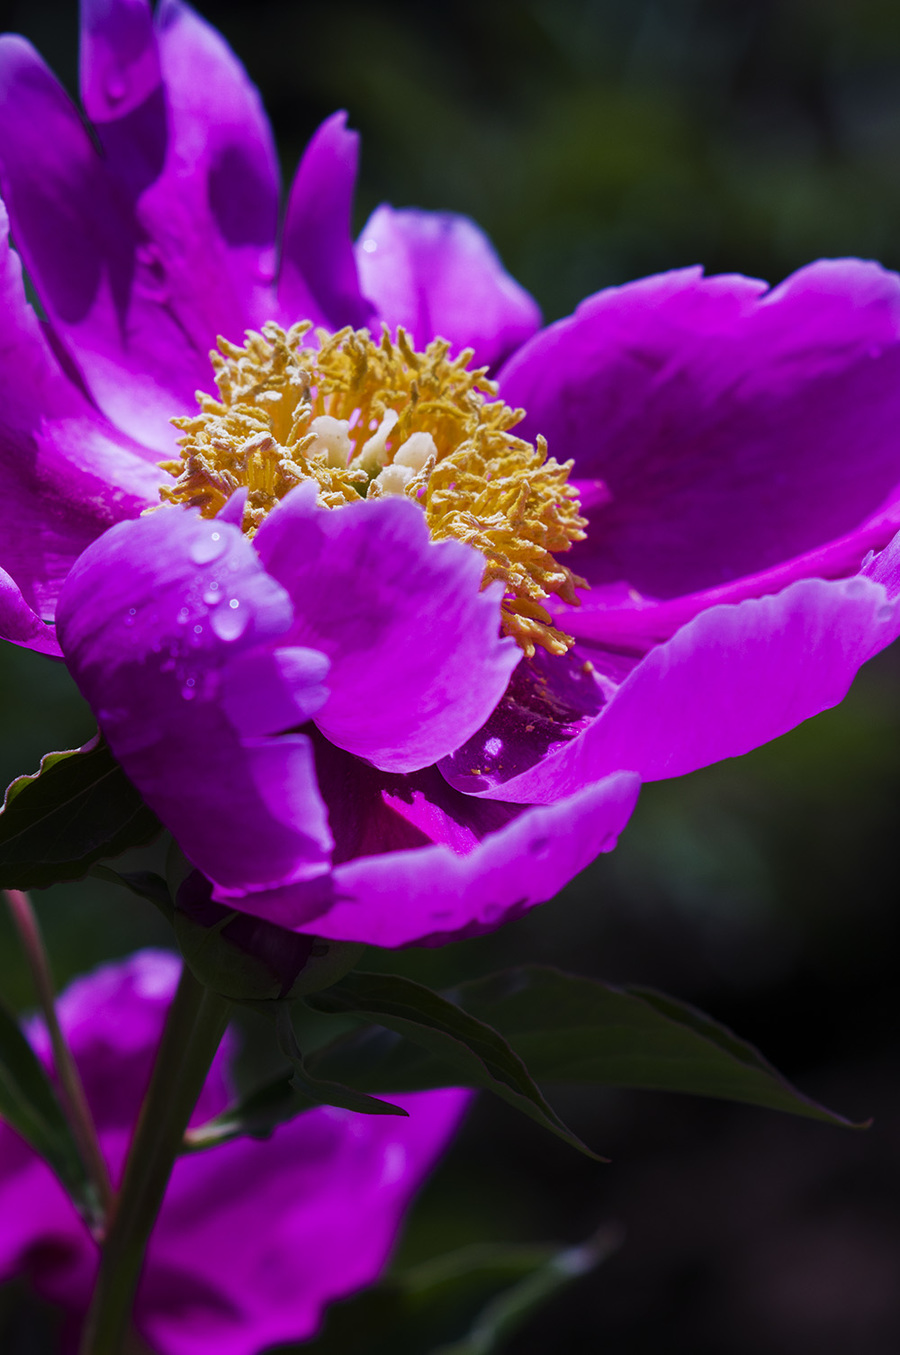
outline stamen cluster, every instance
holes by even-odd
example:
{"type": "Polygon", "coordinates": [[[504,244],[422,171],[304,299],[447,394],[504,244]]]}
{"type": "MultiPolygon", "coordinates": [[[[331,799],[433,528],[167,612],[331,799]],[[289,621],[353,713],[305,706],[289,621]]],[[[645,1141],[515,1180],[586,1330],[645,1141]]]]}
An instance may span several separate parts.
{"type": "Polygon", "coordinates": [[[577,494],[567,481],[572,464],[549,459],[543,437],[534,446],[510,433],[525,414],[491,398],[498,390],[483,368],[470,370],[471,349],[450,360],[448,342],[435,338],[422,353],[413,350],[402,328],[393,341],[386,327],[377,343],[366,330],[316,331],[317,347],[305,343],[312,324],[303,321],[286,331],[272,321],[259,332],[249,331],[242,347],[221,338],[211,356],[219,398],[198,391],[199,414],[172,421],[182,431],[180,459],[162,464],[176,479],[160,491],[165,500],[199,508],[204,516],[214,518],[237,488],[248,488],[242,530],[252,535],[271,508],[300,482],[314,480],[321,504],[334,509],[359,499],[400,493],[421,504],[433,539],[457,538],[476,547],[486,559],[484,583],[503,582],[502,626],[530,656],[538,644],[554,653],[565,653],[573,641],[555,626],[544,602],[552,594],[573,605],[584,582],[554,558],[585,535],[577,494]]]}

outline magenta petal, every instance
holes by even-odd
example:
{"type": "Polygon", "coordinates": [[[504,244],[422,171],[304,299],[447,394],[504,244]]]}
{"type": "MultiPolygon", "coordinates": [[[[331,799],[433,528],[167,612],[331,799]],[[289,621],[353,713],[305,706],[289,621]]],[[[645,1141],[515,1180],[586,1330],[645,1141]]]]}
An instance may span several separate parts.
{"type": "Polygon", "coordinates": [[[0,569],[0,637],[22,647],[59,657],[61,653],[55,634],[55,628],[45,623],[26,603],[18,586],[5,570],[0,569]]]}
{"type": "Polygon", "coordinates": [[[43,327],[25,298],[19,257],[8,247],[6,213],[0,203],[0,313],[4,319],[0,344],[0,489],[6,510],[0,549],[0,568],[14,583],[3,585],[3,634],[19,643],[58,653],[50,629],[40,623],[52,619],[58,590],[74,559],[88,543],[120,518],[134,515],[156,500],[161,473],[145,459],[149,453],[112,429],[62,371],[43,327]]]}
{"type": "MultiPolygon", "coordinates": [[[[850,259],[816,262],[769,291],[763,283],[739,277],[705,277],[692,268],[601,292],[520,350],[500,375],[503,398],[528,409],[523,435],[545,434],[554,456],[576,458],[575,479],[605,481],[612,499],[589,510],[589,538],[573,550],[569,561],[595,588],[624,582],[643,597],[586,599],[584,632],[578,612],[566,617],[576,632],[597,639],[625,639],[629,628],[654,635],[674,629],[675,616],[655,626],[650,611],[656,600],[721,589],[748,576],[783,570],[785,563],[838,542],[837,550],[808,559],[806,572],[854,570],[876,534],[884,544],[897,528],[900,461],[900,278],[874,265],[850,259]],[[608,635],[602,611],[642,610],[637,622],[612,616],[608,635]]],[[[791,581],[791,571],[770,578],[766,592],[791,581]]]]}
{"type": "Polygon", "coordinates": [[[222,706],[235,727],[245,735],[262,735],[278,733],[307,722],[328,699],[328,688],[324,685],[330,665],[325,655],[316,650],[294,647],[270,650],[254,649],[239,655],[228,663],[223,670],[222,706]]]}
{"type": "Polygon", "coordinates": [[[277,221],[277,174],[271,138],[255,91],[219,36],[178,0],[164,0],[156,15],[156,38],[148,30],[146,9],[130,0],[93,0],[84,10],[83,80],[103,154],[99,155],[69,98],[27,43],[13,36],[0,40],[0,177],[17,242],[50,319],[105,413],[122,429],[157,450],[172,451],[174,437],[168,418],[192,409],[195,388],[211,384],[207,352],[220,331],[239,339],[244,328],[272,314],[271,282],[277,221]]]}
{"type": "Polygon", "coordinates": [[[328,867],[331,839],[317,786],[309,739],[299,733],[274,739],[258,736],[267,721],[252,706],[233,673],[241,655],[280,644],[291,624],[290,598],[263,570],[250,543],[231,524],[208,522],[180,509],[163,509],[151,516],[115,527],[85,552],[69,576],[60,601],[59,636],[66,660],[114,752],[151,807],[175,835],[188,857],[212,879],[223,893],[310,878],[328,867]],[[231,677],[230,719],[222,705],[222,690],[231,677]]]}
{"type": "Polygon", "coordinates": [[[458,794],[433,767],[409,776],[394,776],[369,767],[318,739],[317,771],[334,838],[334,867],[328,877],[274,891],[246,895],[236,903],[241,909],[300,932],[388,947],[440,943],[489,931],[551,897],[599,853],[612,849],[634,806],[639,788],[638,778],[628,773],[613,775],[548,808],[527,808],[458,794]]]}
{"type": "Polygon", "coordinates": [[[374,1282],[385,1265],[411,1198],[451,1137],[470,1098],[467,1092],[452,1088],[391,1098],[409,1111],[409,1118],[362,1116],[329,1108],[307,1112],[263,1143],[243,1140],[178,1163],[149,1252],[146,1274],[136,1308],[138,1326],[154,1348],[166,1355],[251,1355],[278,1342],[309,1339],[320,1325],[325,1304],[374,1282]]]}
{"type": "Polygon", "coordinates": [[[488,237],[468,218],[457,214],[395,209],[383,204],[375,211],[359,237],[356,252],[362,288],[375,305],[381,318],[393,329],[402,324],[421,349],[436,335],[449,340],[455,352],[467,347],[475,349],[475,365],[496,366],[538,330],[541,317],[537,304],[504,268],[488,237]]]}
{"type": "Polygon", "coordinates": [[[331,659],[330,697],[315,721],[331,742],[387,770],[405,772],[432,764],[479,728],[501,696],[521,654],[514,642],[499,636],[499,598],[495,589],[480,590],[484,561],[474,550],[455,541],[431,542],[421,508],[405,498],[386,498],[329,510],[315,506],[315,486],[300,486],[281,502],[258,531],[254,542],[267,569],[290,593],[296,611],[292,642],[324,652],[331,659]]]}
{"type": "Polygon", "coordinates": [[[392,947],[414,944],[437,944],[490,931],[552,897],[600,853],[612,850],[634,807],[640,784],[636,776],[618,772],[548,807],[530,808],[470,848],[466,855],[440,845],[358,858],[334,868],[335,903],[326,914],[298,930],[344,940],[364,940],[369,944],[392,947]]]}
{"type": "Polygon", "coordinates": [[[369,325],[373,318],[372,307],[362,294],[352,245],[351,216],[358,161],[359,135],[346,129],[347,113],[339,112],[328,118],[313,135],[300,163],[291,191],[283,231],[278,293],[279,307],[287,325],[307,318],[335,330],[347,324],[357,328],[369,325]]]}
{"type": "Polygon", "coordinates": [[[118,120],[141,106],[160,84],[160,68],[149,0],[81,0],[80,84],[82,100],[87,116],[96,123],[118,120]]]}
{"type": "MultiPolygon", "coordinates": [[[[409,1118],[362,1116],[327,1108],[310,1111],[281,1127],[265,1142],[244,1139],[177,1162],[149,1248],[136,1303],[136,1327],[158,1355],[252,1355],[277,1343],[309,1339],[320,1324],[325,1304],[379,1278],[411,1198],[447,1145],[472,1094],[451,1088],[397,1097],[409,1118]]],[[[139,1107],[179,968],[174,955],[144,952],[78,980],[61,996],[60,1020],[78,1063],[105,1154],[116,1177],[139,1107]]],[[[8,1128],[0,1124],[0,1280],[26,1277],[43,1297],[60,1303],[76,1329],[88,1308],[98,1252],[52,1174],[8,1128]]],[[[227,1038],[201,1093],[198,1118],[205,1119],[225,1108],[227,1038]]],[[[47,1034],[36,1021],[31,1032],[41,1055],[46,1054],[47,1034]]]]}
{"type": "Polygon", "coordinates": [[[722,759],[747,753],[842,700],[861,664],[895,638],[900,628],[900,612],[881,584],[858,576],[845,581],[802,580],[775,595],[708,609],[646,655],[628,675],[590,725],[569,742],[559,744],[529,770],[507,780],[480,777],[478,740],[473,740],[466,754],[472,771],[466,776],[459,758],[443,766],[449,781],[460,789],[506,801],[550,802],[619,767],[633,769],[646,781],[678,776],[722,759]]]}

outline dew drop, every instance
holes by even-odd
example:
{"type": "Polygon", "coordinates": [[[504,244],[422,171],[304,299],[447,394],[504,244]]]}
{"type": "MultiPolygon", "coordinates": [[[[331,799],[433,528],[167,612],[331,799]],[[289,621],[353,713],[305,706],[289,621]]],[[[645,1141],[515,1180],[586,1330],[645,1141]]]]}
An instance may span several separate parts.
{"type": "Polygon", "coordinates": [[[212,581],[203,595],[203,600],[206,605],[211,607],[216,605],[222,600],[222,596],[219,590],[218,582],[212,581]]]}
{"type": "Polygon", "coordinates": [[[196,636],[202,634],[203,629],[202,625],[198,623],[193,626],[193,632],[196,636]]]}
{"type": "Polygon", "coordinates": [[[362,243],[362,248],[365,253],[370,254],[376,252],[378,247],[378,241],[371,237],[365,239],[362,243]]]}
{"type": "Polygon", "coordinates": [[[197,564],[208,563],[220,557],[227,548],[227,542],[223,533],[219,531],[214,531],[209,534],[198,538],[192,543],[189,549],[189,554],[192,561],[197,564]]]}
{"type": "Polygon", "coordinates": [[[245,631],[249,621],[249,616],[246,609],[240,611],[240,605],[237,599],[231,599],[229,605],[229,609],[216,611],[210,618],[211,628],[220,639],[226,642],[231,642],[239,638],[245,631]]]}
{"type": "Polygon", "coordinates": [[[181,695],[184,700],[187,701],[193,700],[196,694],[193,684],[193,680],[189,680],[182,686],[181,695]]]}
{"type": "Polygon", "coordinates": [[[180,611],[178,612],[176,620],[179,625],[185,625],[189,618],[190,613],[187,607],[182,607],[180,611]]]}

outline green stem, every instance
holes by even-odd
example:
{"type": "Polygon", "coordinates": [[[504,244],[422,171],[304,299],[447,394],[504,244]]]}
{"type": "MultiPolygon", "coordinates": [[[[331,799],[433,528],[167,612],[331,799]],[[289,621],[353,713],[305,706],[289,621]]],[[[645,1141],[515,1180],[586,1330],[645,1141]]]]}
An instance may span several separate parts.
{"type": "Polygon", "coordinates": [[[60,1088],[61,1099],[75,1139],[95,1188],[104,1218],[107,1214],[114,1198],[107,1166],[99,1141],[96,1128],[76,1063],[58,1021],[51,968],[36,915],[27,894],[16,890],[7,890],[4,895],[31,971],[34,986],[50,1037],[54,1066],[60,1088]]]}
{"type": "Polygon", "coordinates": [[[80,1348],[80,1355],[122,1355],[128,1341],[132,1307],[146,1250],[186,1128],[227,1024],[230,1008],[228,1001],[200,984],[185,966],[168,1016],[150,1082],[128,1154],[121,1187],[102,1250],[99,1273],[80,1348]]]}

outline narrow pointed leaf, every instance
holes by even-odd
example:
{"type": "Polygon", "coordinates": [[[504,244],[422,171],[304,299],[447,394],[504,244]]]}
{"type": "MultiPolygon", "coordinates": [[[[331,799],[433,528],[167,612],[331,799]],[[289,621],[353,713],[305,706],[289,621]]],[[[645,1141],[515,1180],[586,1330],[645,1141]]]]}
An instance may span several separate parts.
{"type": "Polygon", "coordinates": [[[541,1306],[579,1277],[601,1265],[616,1248],[621,1237],[616,1227],[605,1227],[580,1247],[565,1247],[543,1244],[474,1244],[394,1272],[373,1289],[329,1307],[324,1332],[310,1345],[310,1355],[346,1355],[346,1351],[364,1351],[366,1355],[486,1355],[503,1349],[503,1343],[541,1306]]]}
{"type": "MultiPolygon", "coordinates": [[[[499,1032],[464,1008],[421,985],[403,977],[356,971],[346,976],[341,982],[306,999],[312,1009],[326,1013],[360,1015],[422,1047],[443,1069],[440,1080],[429,1085],[465,1085],[489,1090],[588,1156],[598,1158],[564,1123],[543,1096],[522,1059],[499,1032]]],[[[389,1084],[378,1073],[379,1089],[388,1090],[389,1084]]],[[[319,1072],[326,1065],[312,1061],[319,1072]]]]}
{"type": "Polygon", "coordinates": [[[166,881],[156,872],[146,871],[118,872],[105,864],[99,863],[92,866],[89,872],[90,876],[115,884],[127,889],[132,893],[154,904],[170,923],[173,919],[175,912],[166,881]]]}
{"type": "Polygon", "coordinates": [[[0,1117],[12,1128],[48,1163],[88,1221],[95,1221],[99,1215],[99,1202],[56,1093],[43,1066],[11,1013],[0,1003],[0,1117]]]}
{"type": "MultiPolygon", "coordinates": [[[[466,1012],[499,1031],[539,1083],[565,1082],[690,1093],[752,1104],[844,1126],[852,1122],[809,1099],[789,1083],[754,1047],[690,1005],[645,988],[621,988],[540,965],[530,965],[461,984],[447,995],[466,1012]]],[[[367,1032],[339,1041],[317,1057],[316,1070],[374,1091],[388,1087],[399,1092],[444,1085],[459,1073],[448,1059],[430,1057],[407,1042],[367,1032]]]]}
{"type": "Polygon", "coordinates": [[[500,1349],[508,1338],[525,1323],[532,1314],[577,1279],[593,1270],[602,1263],[618,1248],[620,1237],[615,1229],[603,1229],[582,1245],[557,1250],[516,1283],[500,1292],[485,1305],[464,1338],[433,1350],[432,1355],[490,1355],[500,1349]]]}
{"type": "Polygon", "coordinates": [[[37,773],[17,778],[8,788],[0,815],[0,888],[28,889],[84,878],[93,863],[150,841],[160,829],[157,821],[114,758],[105,742],[98,736],[80,749],[46,754],[37,773]]]}
{"type": "Polygon", "coordinates": [[[359,1113],[407,1116],[408,1112],[398,1106],[337,1082],[320,1079],[311,1074],[297,1043],[290,1021],[290,1012],[286,1003],[278,1003],[275,1017],[281,1051],[292,1065],[290,1070],[245,1096],[218,1116],[187,1131],[184,1137],[183,1152],[196,1152],[243,1136],[268,1138],[277,1126],[318,1105],[331,1105],[359,1113]]]}

